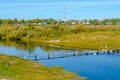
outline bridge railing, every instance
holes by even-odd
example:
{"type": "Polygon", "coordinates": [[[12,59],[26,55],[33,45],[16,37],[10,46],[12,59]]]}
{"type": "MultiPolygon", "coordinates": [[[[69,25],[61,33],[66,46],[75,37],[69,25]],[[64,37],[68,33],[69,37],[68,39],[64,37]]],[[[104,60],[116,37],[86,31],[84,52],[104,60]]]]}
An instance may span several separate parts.
{"type": "Polygon", "coordinates": [[[46,59],[50,59],[61,58],[69,57],[78,56],[84,56],[97,55],[115,55],[119,53],[117,50],[105,50],[103,51],[86,51],[74,53],[59,53],[45,54],[23,54],[18,56],[21,58],[28,59],[28,58],[36,60],[46,59]]]}

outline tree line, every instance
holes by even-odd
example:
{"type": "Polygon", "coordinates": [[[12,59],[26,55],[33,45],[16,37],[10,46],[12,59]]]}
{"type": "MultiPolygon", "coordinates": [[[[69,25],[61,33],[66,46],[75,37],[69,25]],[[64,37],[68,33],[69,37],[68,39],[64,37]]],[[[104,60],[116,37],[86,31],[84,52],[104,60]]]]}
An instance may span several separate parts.
{"type": "Polygon", "coordinates": [[[76,24],[91,25],[120,25],[120,18],[112,18],[100,20],[98,19],[91,19],[77,20],[73,20],[75,19],[67,20],[65,23],[64,20],[56,20],[52,18],[46,19],[41,19],[39,18],[27,20],[23,19],[19,19],[15,18],[13,19],[0,19],[0,25],[11,24],[31,24],[35,25],[50,24],[68,24],[72,25],[76,24]]]}

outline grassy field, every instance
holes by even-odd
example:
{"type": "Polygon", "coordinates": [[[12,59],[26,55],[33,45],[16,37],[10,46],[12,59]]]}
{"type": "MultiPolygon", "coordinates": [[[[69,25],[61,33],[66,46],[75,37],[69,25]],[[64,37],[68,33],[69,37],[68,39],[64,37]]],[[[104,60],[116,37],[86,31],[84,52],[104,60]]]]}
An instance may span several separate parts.
{"type": "Polygon", "coordinates": [[[94,28],[88,30],[88,32],[86,31],[85,33],[84,31],[76,34],[75,33],[71,33],[63,36],[59,38],[59,42],[52,42],[48,41],[51,43],[59,45],[71,47],[81,49],[94,49],[98,50],[105,49],[119,49],[120,51],[120,44],[119,46],[120,42],[120,36],[119,27],[115,28],[117,27],[105,27],[104,29],[104,26],[102,30],[102,28],[98,28],[98,32],[97,30],[94,30],[94,28]],[[92,31],[93,30],[95,31],[92,31]]]}
{"type": "Polygon", "coordinates": [[[76,74],[63,70],[62,69],[61,67],[51,67],[49,68],[38,63],[33,61],[28,60],[20,59],[16,57],[9,56],[0,54],[0,80],[88,80],[84,78],[82,79],[78,78],[76,74]]]}
{"type": "Polygon", "coordinates": [[[70,48],[83,49],[92,49],[96,50],[109,49],[119,49],[120,51],[120,44],[119,46],[120,42],[120,33],[110,32],[93,32],[91,33],[85,33],[73,34],[73,33],[65,35],[59,38],[53,39],[41,39],[41,38],[36,40],[36,39],[34,40],[32,39],[33,42],[41,42],[51,44],[57,45],[70,48]]]}
{"type": "Polygon", "coordinates": [[[43,26],[13,26],[3,25],[5,26],[0,26],[0,39],[5,40],[13,40],[11,41],[17,40],[25,42],[37,42],[57,45],[71,48],[86,49],[95,49],[99,50],[104,49],[119,49],[120,51],[120,25],[96,25],[98,26],[92,25],[76,25],[72,26],[64,25],[48,25],[41,27],[43,26]]]}

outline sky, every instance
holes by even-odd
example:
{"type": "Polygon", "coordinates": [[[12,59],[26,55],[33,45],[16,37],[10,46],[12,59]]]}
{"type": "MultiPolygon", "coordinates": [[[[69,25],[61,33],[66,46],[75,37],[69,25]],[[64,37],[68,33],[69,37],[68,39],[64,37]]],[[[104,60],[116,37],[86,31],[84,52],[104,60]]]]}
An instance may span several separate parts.
{"type": "Polygon", "coordinates": [[[63,20],[64,18],[64,13],[66,13],[66,19],[75,19],[79,20],[84,19],[97,19],[114,18],[120,18],[120,0],[0,0],[0,18],[4,19],[8,18],[12,19],[15,18],[22,19],[22,18],[26,19],[43,18],[50,18],[59,19],[63,20]],[[66,7],[66,10],[64,10],[64,7],[66,7]]]}

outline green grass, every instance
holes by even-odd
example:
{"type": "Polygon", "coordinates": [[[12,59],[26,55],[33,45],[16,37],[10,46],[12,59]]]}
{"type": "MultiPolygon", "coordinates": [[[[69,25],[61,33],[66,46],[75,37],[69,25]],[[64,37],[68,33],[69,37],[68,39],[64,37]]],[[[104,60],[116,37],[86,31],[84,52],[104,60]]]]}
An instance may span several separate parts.
{"type": "Polygon", "coordinates": [[[15,80],[87,80],[84,78],[82,79],[78,78],[76,74],[63,70],[62,69],[61,67],[49,67],[43,66],[43,65],[33,61],[22,59],[18,59],[20,58],[4,55],[0,54],[0,79],[15,80]]]}
{"type": "Polygon", "coordinates": [[[32,40],[35,42],[41,42],[51,44],[62,46],[70,48],[85,49],[94,49],[98,50],[105,49],[119,49],[120,51],[120,44],[119,46],[120,42],[120,35],[119,35],[120,33],[112,32],[90,32],[92,33],[82,32],[84,33],[73,34],[75,33],[68,34],[61,37],[52,39],[51,38],[44,40],[46,39],[42,39],[32,40]],[[55,40],[60,40],[57,42],[55,42],[55,40]]]}
{"type": "Polygon", "coordinates": [[[16,40],[24,42],[40,42],[49,44],[53,44],[66,47],[82,49],[102,49],[106,48],[111,49],[116,49],[116,48],[120,50],[120,31],[120,25],[96,25],[98,26],[90,25],[77,25],[73,26],[63,25],[49,25],[41,27],[37,26],[11,26],[3,25],[5,26],[0,26],[0,39],[5,40],[9,40],[14,41],[16,40]]]}

